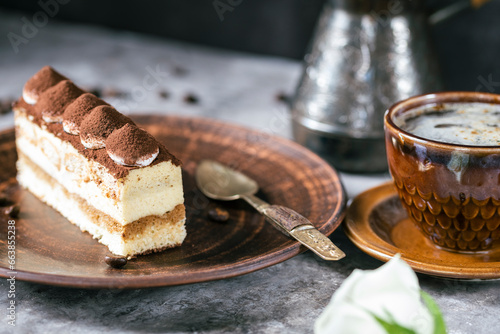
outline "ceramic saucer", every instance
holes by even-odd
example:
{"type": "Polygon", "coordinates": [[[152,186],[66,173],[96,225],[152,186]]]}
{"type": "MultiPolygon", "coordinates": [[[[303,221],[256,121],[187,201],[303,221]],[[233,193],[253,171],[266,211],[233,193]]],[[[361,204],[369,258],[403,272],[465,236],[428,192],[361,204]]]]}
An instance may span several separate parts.
{"type": "Polygon", "coordinates": [[[395,254],[400,253],[402,258],[417,272],[441,277],[467,279],[500,279],[500,248],[478,254],[459,254],[440,249],[430,241],[413,225],[399,201],[395,187],[391,182],[368,190],[358,196],[352,201],[344,221],[344,227],[347,235],[357,247],[366,253],[382,261],[389,261],[395,254]]]}

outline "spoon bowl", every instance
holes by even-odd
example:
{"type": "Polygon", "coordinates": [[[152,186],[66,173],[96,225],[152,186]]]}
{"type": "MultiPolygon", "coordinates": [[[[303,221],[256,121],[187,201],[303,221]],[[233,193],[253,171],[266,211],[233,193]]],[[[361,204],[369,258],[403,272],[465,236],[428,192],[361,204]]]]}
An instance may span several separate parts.
{"type": "Polygon", "coordinates": [[[239,199],[244,195],[254,195],[258,190],[258,184],[253,180],[241,173],[212,160],[203,160],[199,165],[196,171],[196,180],[198,188],[209,198],[226,201],[239,199]]]}

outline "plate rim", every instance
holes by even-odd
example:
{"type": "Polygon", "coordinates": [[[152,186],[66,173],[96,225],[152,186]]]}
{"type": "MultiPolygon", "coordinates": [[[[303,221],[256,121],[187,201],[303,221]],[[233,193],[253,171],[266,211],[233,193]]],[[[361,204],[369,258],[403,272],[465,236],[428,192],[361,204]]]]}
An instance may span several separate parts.
{"type": "MultiPolygon", "coordinates": [[[[234,265],[224,267],[216,271],[210,271],[205,268],[198,271],[193,275],[186,273],[174,275],[155,274],[146,276],[138,275],[115,277],[89,277],[55,274],[25,270],[12,270],[0,264],[0,277],[10,277],[14,271],[17,279],[30,282],[55,286],[75,288],[116,288],[120,289],[139,288],[145,288],[182,285],[226,279],[251,273],[280,263],[308,250],[297,241],[290,239],[287,243],[277,250],[261,257],[252,257],[238,262],[234,265]],[[196,277],[199,273],[203,273],[201,279],[196,277]],[[261,266],[261,262],[266,263],[261,266]]],[[[176,119],[182,122],[199,122],[218,127],[229,127],[235,130],[242,131],[248,134],[263,135],[295,151],[299,151],[317,162],[330,175],[334,177],[331,182],[337,184],[339,199],[329,215],[319,230],[328,236],[338,228],[346,215],[347,197],[343,184],[338,171],[315,153],[292,140],[227,121],[203,117],[153,113],[128,115],[135,120],[147,117],[166,119],[176,119]]],[[[0,131],[0,137],[11,136],[15,131],[14,126],[0,131]]],[[[137,124],[142,124],[139,120],[137,124]]]]}
{"type": "MultiPolygon", "coordinates": [[[[412,257],[408,257],[402,249],[390,244],[381,238],[369,225],[367,218],[376,205],[397,195],[397,191],[392,181],[387,181],[382,184],[367,190],[361,193],[354,198],[346,212],[344,220],[343,229],[348,238],[361,250],[367,254],[381,261],[386,262],[393,258],[396,254],[400,253],[401,258],[409,264],[415,271],[419,273],[442,278],[462,279],[473,280],[492,280],[500,278],[500,271],[490,273],[485,271],[485,268],[474,268],[460,267],[447,264],[440,265],[412,257]],[[379,192],[385,195],[374,201],[368,206],[367,201],[379,192]],[[373,243],[366,240],[364,233],[369,233],[377,243],[373,243]],[[360,208],[366,207],[361,214],[356,211],[360,208]]],[[[435,249],[440,252],[447,252],[437,247],[435,249]]],[[[485,263],[500,264],[500,262],[487,262],[485,263]]],[[[487,267],[490,268],[497,268],[498,266],[487,267]]]]}

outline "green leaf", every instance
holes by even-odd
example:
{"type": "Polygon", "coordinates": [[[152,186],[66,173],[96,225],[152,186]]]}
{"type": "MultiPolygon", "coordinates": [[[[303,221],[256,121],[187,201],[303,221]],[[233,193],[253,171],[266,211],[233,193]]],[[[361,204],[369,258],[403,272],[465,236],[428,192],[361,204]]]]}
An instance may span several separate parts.
{"type": "Polygon", "coordinates": [[[413,330],[402,326],[395,322],[393,318],[388,314],[390,321],[387,321],[379,317],[375,314],[370,312],[370,313],[376,320],[386,331],[389,334],[417,334],[413,330]]]}
{"type": "Polygon", "coordinates": [[[423,300],[431,314],[434,320],[434,334],[446,334],[446,326],[441,312],[438,305],[437,304],[430,295],[425,292],[426,291],[421,290],[421,296],[423,300]]]}

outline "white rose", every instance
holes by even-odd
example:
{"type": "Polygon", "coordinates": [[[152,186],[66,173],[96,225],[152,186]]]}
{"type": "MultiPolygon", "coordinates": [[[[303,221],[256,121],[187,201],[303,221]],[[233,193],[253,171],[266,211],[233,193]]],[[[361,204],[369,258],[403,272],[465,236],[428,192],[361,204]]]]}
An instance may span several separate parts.
{"type": "Polygon", "coordinates": [[[397,324],[420,334],[430,334],[434,332],[434,319],[426,305],[422,302],[420,289],[417,276],[408,264],[400,259],[398,255],[376,270],[364,270],[355,269],[334,294],[329,304],[317,320],[315,324],[315,334],[337,334],[354,333],[387,334],[386,330],[376,319],[374,315],[388,322],[397,324]]]}

